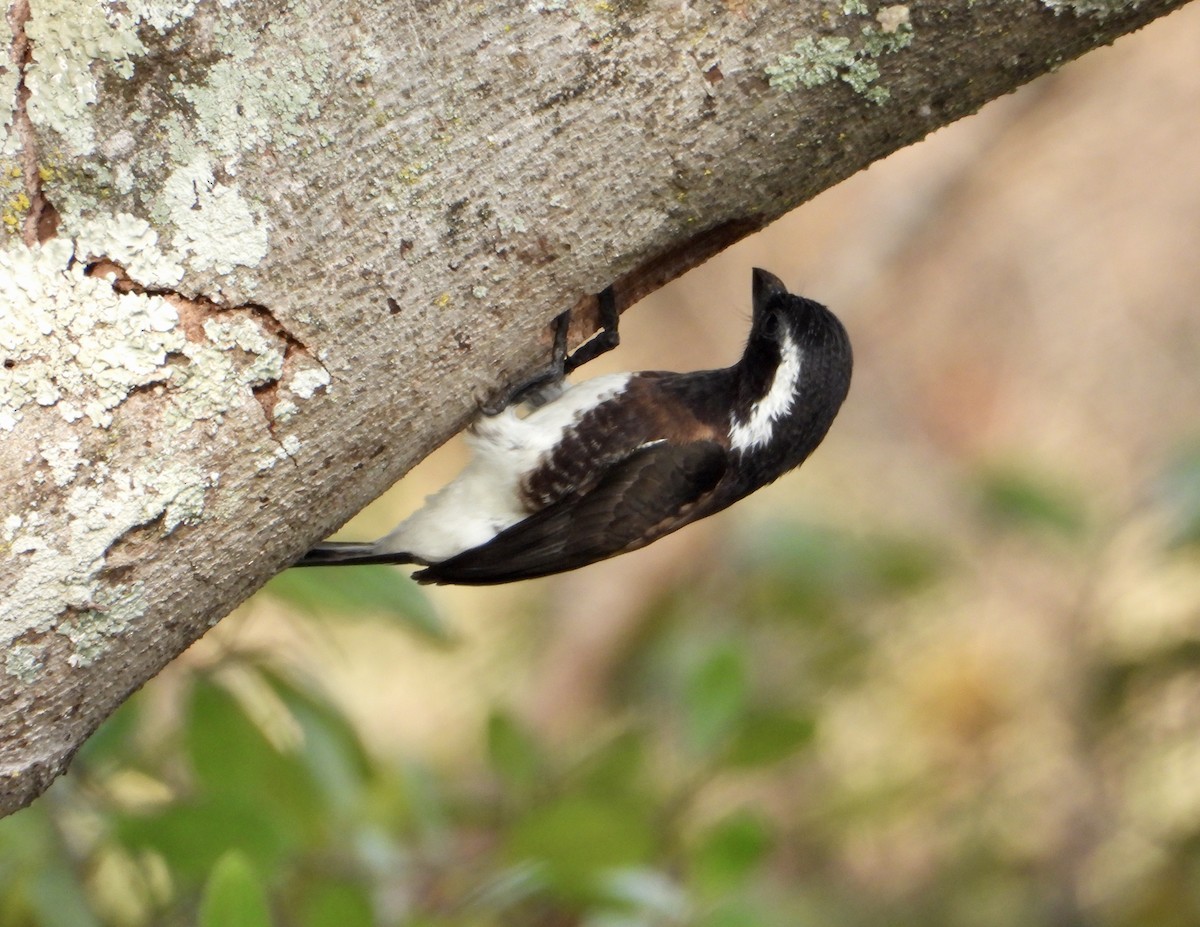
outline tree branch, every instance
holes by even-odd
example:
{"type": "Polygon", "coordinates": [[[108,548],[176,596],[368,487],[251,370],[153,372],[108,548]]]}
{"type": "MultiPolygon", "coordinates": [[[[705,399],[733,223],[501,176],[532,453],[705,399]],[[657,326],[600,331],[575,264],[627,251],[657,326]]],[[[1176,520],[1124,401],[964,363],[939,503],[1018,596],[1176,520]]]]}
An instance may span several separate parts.
{"type": "Polygon", "coordinates": [[[9,2],[10,59],[0,77],[0,200],[8,236],[0,252],[0,629],[7,654],[0,680],[0,812],[27,805],[63,769],[82,741],[129,694],[285,564],[356,512],[467,421],[480,397],[536,367],[549,345],[548,321],[614,281],[623,306],[871,162],[1071,58],[1176,7],[1176,0],[917,3],[876,7],[858,1],[732,0],[699,4],[532,2],[370,6],[273,1],[165,5],[138,18],[122,3],[9,2]]]}

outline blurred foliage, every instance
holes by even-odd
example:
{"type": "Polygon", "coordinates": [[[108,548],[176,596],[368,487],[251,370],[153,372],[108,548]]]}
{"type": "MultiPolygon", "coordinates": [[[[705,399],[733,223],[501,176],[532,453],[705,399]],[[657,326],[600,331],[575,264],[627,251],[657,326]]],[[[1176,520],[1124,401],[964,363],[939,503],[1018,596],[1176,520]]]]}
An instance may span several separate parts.
{"type": "Polygon", "coordinates": [[[297,611],[310,616],[332,618],[371,613],[395,620],[430,641],[445,644],[451,642],[451,634],[426,596],[422,594],[418,586],[399,571],[385,566],[355,566],[338,568],[335,572],[344,574],[331,580],[328,569],[304,569],[284,571],[267,583],[266,594],[284,602],[297,611]]]}
{"type": "Polygon", "coordinates": [[[1040,530],[1068,538],[1077,538],[1083,535],[1087,527],[1084,506],[1077,492],[1063,483],[1059,483],[1043,474],[1015,464],[993,466],[983,470],[976,481],[980,507],[986,518],[995,525],[1020,530],[1040,530]]]}
{"type": "Polygon", "coordinates": [[[1200,545],[1200,441],[1189,444],[1178,452],[1168,466],[1158,485],[1159,493],[1163,507],[1172,514],[1171,541],[1177,545],[1200,545]]]}
{"type": "MultiPolygon", "coordinates": [[[[411,927],[795,927],[799,925],[1060,925],[1167,927],[1200,923],[1200,782],[1200,643],[1197,600],[1182,597],[1184,620],[1143,638],[1102,629],[1136,627],[1137,613],[1095,591],[1116,572],[1105,565],[1119,519],[1089,512],[1062,482],[1009,466],[964,482],[964,509],[976,511],[982,550],[934,537],[855,533],[781,520],[731,538],[726,559],[652,603],[610,686],[604,722],[553,743],[507,706],[496,703],[476,733],[478,761],[445,763],[375,752],[321,684],[260,649],[227,644],[219,659],[180,661],[168,686],[154,684],[129,700],[82,749],[70,772],[33,806],[0,823],[0,927],[211,927],[407,925],[411,927]],[[1077,589],[1067,600],[1078,613],[1069,672],[1022,696],[1025,680],[990,668],[988,649],[936,651],[930,632],[939,614],[961,629],[955,591],[989,570],[990,544],[1010,545],[1015,536],[1021,549],[1077,589]]],[[[295,621],[318,624],[363,610],[383,619],[378,633],[408,633],[446,648],[454,637],[416,587],[395,570],[289,572],[266,592],[296,609],[295,621]]],[[[1168,572],[1200,577],[1200,456],[1185,454],[1169,464],[1144,508],[1139,583],[1168,572]]]]}

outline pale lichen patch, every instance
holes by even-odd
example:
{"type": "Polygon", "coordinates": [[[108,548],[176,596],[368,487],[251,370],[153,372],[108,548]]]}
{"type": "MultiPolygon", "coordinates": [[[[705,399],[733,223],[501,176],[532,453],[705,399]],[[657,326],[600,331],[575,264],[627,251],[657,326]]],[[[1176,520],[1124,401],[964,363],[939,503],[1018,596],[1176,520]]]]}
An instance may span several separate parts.
{"type": "Polygon", "coordinates": [[[888,34],[896,33],[905,26],[911,26],[909,6],[902,4],[897,4],[880,8],[875,17],[883,33],[888,34]]]}
{"type": "Polygon", "coordinates": [[[272,454],[261,457],[256,461],[256,470],[260,472],[273,468],[279,461],[294,458],[302,446],[300,439],[295,435],[286,435],[272,454]]]}
{"type": "MultiPolygon", "coordinates": [[[[57,632],[72,641],[75,663],[87,663],[99,656],[115,636],[145,612],[145,602],[140,583],[115,583],[102,578],[108,553],[123,537],[140,527],[160,520],[165,534],[199,517],[215,480],[195,467],[149,460],[133,469],[97,468],[86,477],[78,473],[60,508],[51,513],[32,508],[20,521],[5,520],[12,563],[19,567],[15,584],[9,587],[0,608],[0,648],[9,649],[13,642],[32,632],[57,632]]],[[[37,667],[27,661],[22,666],[32,672],[37,667]]]]}
{"type": "Polygon", "coordinates": [[[1125,13],[1138,8],[1141,4],[1140,0],[1042,0],[1043,4],[1057,14],[1068,12],[1073,13],[1077,16],[1089,16],[1101,21],[1121,13],[1125,13]]]}
{"type": "Polygon", "coordinates": [[[0,525],[0,540],[10,544],[23,523],[23,518],[17,514],[9,514],[0,525]]]}
{"type": "Polygon", "coordinates": [[[20,77],[18,70],[5,61],[0,70],[0,155],[10,159],[16,155],[21,145],[15,125],[17,89],[20,77]]]}
{"type": "Polygon", "coordinates": [[[37,51],[26,72],[25,79],[31,93],[28,105],[29,114],[36,123],[53,129],[75,154],[88,154],[94,149],[96,138],[93,122],[86,116],[88,107],[94,105],[99,98],[98,63],[127,78],[132,72],[134,58],[145,53],[145,48],[138,36],[136,20],[105,5],[74,0],[39,0],[25,26],[26,32],[37,51]]]}
{"type": "Polygon", "coordinates": [[[198,479],[180,484],[174,496],[169,499],[162,513],[162,521],[165,534],[170,535],[178,526],[196,524],[202,516],[207,490],[213,486],[211,480],[198,479]]]}
{"type": "Polygon", "coordinates": [[[7,673],[15,677],[25,685],[33,685],[44,668],[46,659],[44,646],[37,644],[18,643],[10,644],[5,657],[5,669],[7,673]]]}
{"type": "Polygon", "coordinates": [[[176,327],[178,318],[174,308],[164,298],[116,292],[107,281],[86,275],[84,265],[74,260],[72,241],[58,238],[32,250],[18,243],[0,250],[0,303],[7,307],[0,320],[0,430],[13,431],[29,405],[58,406],[68,422],[85,414],[95,426],[108,426],[112,420],[112,412],[135,388],[166,379],[171,373],[165,365],[168,354],[182,349],[184,338],[176,327]]]}
{"type": "Polygon", "coordinates": [[[43,440],[39,442],[39,451],[42,458],[49,467],[54,484],[60,488],[66,486],[74,480],[76,472],[88,462],[79,454],[81,441],[77,436],[72,435],[61,441],[43,440]]]}
{"type": "Polygon", "coordinates": [[[56,630],[72,642],[73,651],[67,662],[74,667],[89,665],[104,654],[113,641],[133,622],[145,614],[147,606],[143,582],[126,585],[119,584],[100,587],[92,607],[80,611],[61,623],[56,630]]]}
{"type": "Polygon", "coordinates": [[[810,89],[838,80],[845,82],[856,92],[877,105],[890,99],[890,90],[876,83],[880,75],[878,59],[909,46],[915,35],[908,19],[908,8],[903,5],[893,5],[880,10],[877,19],[878,25],[863,25],[857,41],[845,36],[804,36],[794,43],[791,50],[765,69],[770,85],[790,93],[802,87],[810,89]]]}
{"type": "MultiPolygon", "coordinates": [[[[203,4],[219,21],[205,66],[175,70],[177,82],[119,79],[163,75],[160,42],[153,60],[143,58],[154,37],[177,26],[201,5],[195,0],[130,0],[120,3],[36,0],[28,31],[34,50],[25,76],[41,159],[22,173],[16,154],[32,155],[32,143],[14,137],[14,102],[21,77],[10,69],[0,76],[0,155],[13,187],[0,190],[17,227],[32,213],[21,185],[39,178],[62,217],[56,238],[37,248],[6,241],[0,252],[0,430],[7,431],[33,484],[18,513],[0,520],[0,646],[6,646],[5,671],[34,682],[68,639],[74,664],[93,662],[131,624],[146,614],[148,592],[139,582],[125,581],[156,540],[229,504],[213,491],[219,477],[208,458],[203,470],[172,463],[163,442],[226,439],[224,422],[241,429],[255,390],[283,392],[292,411],[329,383],[329,376],[262,307],[229,308],[176,294],[220,285],[185,281],[185,270],[224,275],[259,262],[267,253],[269,226],[255,192],[238,180],[245,153],[296,144],[327,90],[330,56],[303,0],[289,0],[287,12],[258,24],[245,22],[232,0],[203,4]],[[264,55],[263,29],[296,53],[284,68],[264,55]],[[137,190],[139,202],[113,217],[112,197],[137,190]],[[129,435],[146,444],[142,459],[121,458],[129,435]],[[293,30],[294,42],[279,40],[279,30],[293,30]],[[34,632],[52,636],[44,650],[34,632]]],[[[301,450],[297,437],[280,437],[276,454],[287,458],[301,450]]],[[[236,280],[240,292],[253,282],[236,280]]]]}
{"type": "Polygon", "coordinates": [[[310,361],[305,364],[299,365],[288,382],[288,387],[292,393],[303,399],[310,399],[320,389],[328,387],[331,381],[331,376],[326,368],[310,361]]]}
{"type": "Polygon", "coordinates": [[[244,315],[231,318],[212,317],[204,321],[203,330],[207,338],[217,347],[227,349],[237,348],[260,358],[270,356],[269,367],[277,368],[282,359],[282,349],[267,334],[264,329],[249,317],[244,315]]]}
{"type": "Polygon", "coordinates": [[[280,34],[280,42],[298,45],[298,54],[273,59],[269,68],[257,65],[254,59],[263,42],[235,13],[216,22],[213,41],[225,56],[206,69],[203,80],[196,83],[173,82],[172,93],[187,102],[196,115],[193,128],[206,149],[226,158],[267,145],[286,146],[305,133],[305,121],[319,115],[319,103],[331,69],[331,54],[319,34],[309,29],[294,35],[289,24],[277,22],[267,28],[280,34]]]}
{"type": "Polygon", "coordinates": [[[280,399],[275,404],[271,411],[271,415],[274,420],[280,422],[286,422],[296,415],[299,411],[299,406],[293,401],[289,399],[280,399]]]}
{"type": "MultiPolygon", "coordinates": [[[[24,219],[27,214],[31,204],[25,185],[24,171],[19,163],[0,157],[0,231],[16,235],[21,233],[24,219]]],[[[9,132],[9,139],[16,138],[16,132],[9,132]]],[[[4,142],[0,138],[0,147],[4,147],[4,142]]]]}
{"type": "Polygon", "coordinates": [[[127,274],[145,287],[163,289],[176,287],[183,278],[184,268],[162,251],[157,233],[146,220],[124,213],[118,213],[100,220],[90,220],[79,223],[76,230],[76,257],[84,259],[104,257],[121,266],[127,274]]]}
{"type": "MultiPolygon", "coordinates": [[[[0,251],[0,303],[10,309],[0,319],[0,430],[14,431],[31,405],[53,406],[68,423],[86,416],[95,427],[110,427],[115,409],[137,389],[158,383],[168,388],[170,400],[163,416],[171,429],[185,429],[196,421],[216,419],[252,398],[249,390],[280,380],[289,343],[285,332],[269,329],[249,310],[223,310],[210,304],[142,290],[111,260],[97,265],[103,273],[91,276],[80,256],[94,257],[101,244],[161,276],[173,266],[155,249],[153,232],[140,220],[104,226],[74,248],[69,240],[59,238],[33,249],[17,244],[0,251]],[[203,318],[191,339],[180,309],[203,318]]],[[[314,364],[301,367],[297,397],[307,398],[328,379],[328,372],[314,364]]]]}
{"type": "MultiPolygon", "coordinates": [[[[146,599],[140,584],[119,582],[125,563],[109,559],[118,550],[127,560],[131,549],[122,543],[143,530],[166,535],[203,517],[220,475],[149,452],[136,466],[119,466],[104,456],[108,435],[92,436],[80,420],[85,417],[95,431],[123,428],[121,405],[149,385],[157,395],[131,412],[131,425],[162,441],[205,422],[210,433],[231,412],[255,401],[254,388],[280,382],[290,350],[298,367],[297,389],[288,394],[293,405],[328,383],[329,376],[262,307],[222,308],[210,302],[145,290],[117,263],[94,252],[105,248],[154,275],[175,273],[146,224],[125,216],[93,228],[81,242],[62,237],[31,248],[13,241],[0,254],[0,378],[0,428],[28,441],[28,456],[20,459],[32,483],[58,487],[51,506],[34,502],[0,522],[0,554],[6,583],[0,605],[0,647],[7,647],[5,669],[26,683],[45,669],[37,648],[11,649],[30,632],[59,634],[69,640],[73,663],[86,664],[101,656],[123,629],[146,613],[146,599]],[[76,426],[47,429],[55,423],[39,405],[76,426]]],[[[285,459],[300,450],[299,439],[288,435],[278,442],[277,455],[285,459]]]]}
{"type": "Polygon", "coordinates": [[[161,198],[164,217],[175,228],[174,249],[187,257],[188,265],[198,270],[211,270],[219,274],[228,274],[237,266],[254,266],[268,253],[268,226],[236,186],[217,181],[209,155],[200,153],[171,172],[164,184],[161,198]]]}
{"type": "Polygon", "coordinates": [[[127,80],[133,74],[136,60],[147,52],[138,32],[147,26],[162,34],[193,16],[198,0],[129,0],[118,5],[67,0],[37,0],[24,30],[36,51],[24,77],[30,90],[29,113],[37,124],[54,130],[73,154],[89,155],[96,146],[96,132],[86,110],[99,100],[100,81],[107,71],[127,80]]]}
{"type": "MultiPolygon", "coordinates": [[[[334,58],[321,31],[312,29],[314,12],[304,0],[289,3],[286,15],[250,23],[233,0],[221,0],[204,27],[210,51],[203,67],[163,73],[159,57],[146,57],[174,39],[151,40],[148,29],[167,35],[197,12],[198,0],[140,0],[119,4],[80,3],[76,0],[38,0],[26,29],[35,53],[25,73],[28,117],[67,163],[46,189],[61,219],[60,233],[81,240],[90,238],[89,220],[108,213],[108,197],[138,190],[145,214],[162,236],[163,266],[142,268],[104,248],[99,251],[121,262],[145,286],[175,288],[185,269],[225,276],[258,262],[267,252],[268,230],[261,205],[235,180],[244,153],[291,146],[304,136],[328,91],[334,58]],[[156,85],[156,96],[146,96],[132,82],[128,93],[111,93],[114,80],[128,80],[144,69],[156,85]],[[297,53],[270,58],[264,48],[294,48],[297,53]],[[147,125],[155,127],[156,144],[142,145],[147,125]]],[[[0,111],[4,151],[15,155],[24,145],[8,128],[13,113],[0,111]]],[[[3,212],[12,231],[21,230],[25,210],[16,199],[3,212]]],[[[0,90],[10,110],[18,76],[5,73],[0,90]]]]}
{"type": "MultiPolygon", "coordinates": [[[[121,6],[133,23],[140,23],[163,33],[191,16],[198,5],[198,0],[123,0],[121,6]]],[[[224,7],[238,0],[220,0],[224,7]]],[[[115,18],[112,12],[109,18],[115,18]]]]}
{"type": "Polygon", "coordinates": [[[208,341],[201,343],[189,341],[179,351],[192,363],[172,370],[170,404],[164,416],[165,425],[173,429],[185,429],[198,421],[221,418],[226,412],[253,400],[252,389],[278,380],[283,372],[285,349],[280,342],[267,336],[261,327],[249,317],[243,316],[226,321],[210,319],[205,322],[203,328],[208,341]]]}
{"type": "Polygon", "coordinates": [[[299,412],[300,407],[295,399],[310,400],[318,391],[327,389],[332,381],[329,371],[318,363],[307,353],[296,352],[288,357],[289,367],[280,384],[285,392],[276,395],[268,411],[271,418],[278,422],[286,422],[299,412]]]}

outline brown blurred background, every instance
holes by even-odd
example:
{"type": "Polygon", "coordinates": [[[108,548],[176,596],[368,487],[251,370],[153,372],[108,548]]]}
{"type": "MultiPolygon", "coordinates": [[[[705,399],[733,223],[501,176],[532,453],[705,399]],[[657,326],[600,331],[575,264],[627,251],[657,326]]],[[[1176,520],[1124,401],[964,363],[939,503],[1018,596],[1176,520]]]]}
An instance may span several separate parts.
{"type": "MultiPolygon", "coordinates": [[[[878,597],[849,611],[863,644],[855,673],[825,677],[807,695],[818,718],[806,761],[775,777],[730,783],[706,792],[699,815],[747,802],[795,825],[797,850],[783,866],[822,867],[829,881],[884,903],[955,872],[979,847],[1008,866],[977,904],[1001,907],[1030,880],[1049,882],[1047,923],[1085,923],[1078,911],[1164,911],[1144,923],[1197,923],[1179,898],[1200,892],[1200,865],[1178,849],[1200,836],[1200,671],[1177,656],[1200,639],[1200,567],[1193,551],[1170,544],[1176,512],[1162,503],[1164,482],[1200,432],[1200,8],[1194,4],[870,168],[644,301],[623,321],[621,349],[586,370],[721,367],[738,357],[748,324],[750,268],[767,267],[795,290],[833,307],[851,333],[857,362],[851,396],[825,443],[804,467],[735,508],[636,553],[565,576],[504,588],[428,592],[459,638],[448,650],[356,623],[300,633],[269,599],[251,603],[192,651],[193,661],[230,644],[267,646],[320,676],[378,749],[447,765],[479,763],[481,724],[494,705],[508,706],[545,741],[566,749],[638,709],[623,688],[628,661],[662,620],[662,600],[713,602],[730,583],[750,582],[731,549],[769,542],[771,523],[794,520],[851,539],[888,535],[933,551],[939,577],[913,594],[878,597]],[[827,809],[874,801],[875,813],[828,824],[827,809]]],[[[377,537],[454,473],[464,458],[456,442],[441,451],[346,528],[347,537],[377,537]]],[[[1003,923],[965,909],[947,922],[1003,923]]],[[[803,623],[785,638],[799,654],[807,645],[803,623]]],[[[762,675],[785,671],[765,652],[762,675]]],[[[731,615],[728,633],[755,635],[731,615]]]]}

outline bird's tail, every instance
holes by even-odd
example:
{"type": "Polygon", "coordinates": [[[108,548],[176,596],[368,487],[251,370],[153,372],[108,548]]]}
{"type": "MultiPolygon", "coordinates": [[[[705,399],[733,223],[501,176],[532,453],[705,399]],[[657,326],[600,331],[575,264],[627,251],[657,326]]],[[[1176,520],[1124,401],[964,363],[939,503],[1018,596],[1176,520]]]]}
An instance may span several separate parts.
{"type": "Polygon", "coordinates": [[[410,554],[405,552],[380,552],[373,542],[344,542],[328,541],[315,546],[293,565],[297,567],[377,564],[399,564],[420,562],[410,554]]]}

